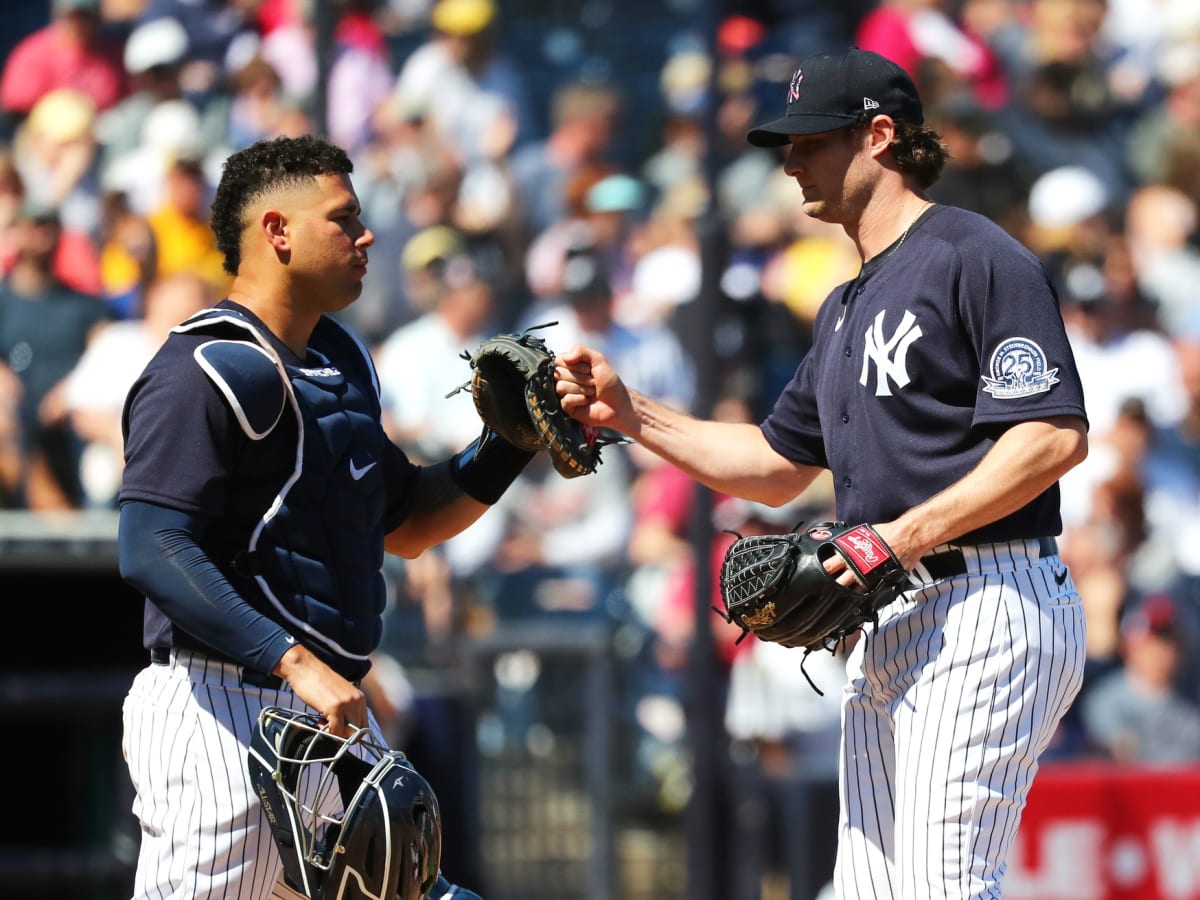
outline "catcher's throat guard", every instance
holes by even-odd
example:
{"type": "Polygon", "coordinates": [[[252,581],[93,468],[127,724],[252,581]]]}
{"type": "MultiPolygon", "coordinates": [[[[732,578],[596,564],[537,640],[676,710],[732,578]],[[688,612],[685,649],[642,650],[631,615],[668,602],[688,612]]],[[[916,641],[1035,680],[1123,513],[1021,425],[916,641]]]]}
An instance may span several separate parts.
{"type": "Polygon", "coordinates": [[[279,851],[288,885],[313,900],[423,900],[438,881],[441,849],[441,817],[435,793],[402,753],[384,748],[365,727],[345,739],[330,734],[316,716],[270,705],[261,711],[248,753],[248,772],[279,851]]]}

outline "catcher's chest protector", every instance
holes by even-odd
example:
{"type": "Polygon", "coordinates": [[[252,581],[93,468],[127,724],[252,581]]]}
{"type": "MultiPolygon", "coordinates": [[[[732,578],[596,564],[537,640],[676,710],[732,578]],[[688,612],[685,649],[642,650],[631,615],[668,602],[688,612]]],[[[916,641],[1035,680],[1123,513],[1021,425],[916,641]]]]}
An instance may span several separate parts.
{"type": "Polygon", "coordinates": [[[332,320],[321,319],[309,347],[321,356],[321,361],[304,366],[284,365],[252,324],[229,311],[220,311],[210,318],[189,324],[188,330],[210,330],[224,337],[198,348],[206,372],[227,399],[251,441],[261,439],[268,432],[257,430],[268,417],[260,414],[255,422],[242,411],[263,406],[261,396],[278,390],[282,395],[282,416],[291,416],[296,423],[298,444],[293,471],[272,506],[264,512],[237,566],[239,574],[250,575],[286,621],[305,623],[335,653],[362,662],[378,643],[386,597],[382,576],[383,536],[380,525],[386,501],[380,465],[385,437],[379,422],[379,403],[369,365],[356,341],[332,320]],[[253,372],[243,349],[236,368],[225,359],[236,354],[224,345],[246,348],[247,342],[258,348],[259,370],[253,372]]]}

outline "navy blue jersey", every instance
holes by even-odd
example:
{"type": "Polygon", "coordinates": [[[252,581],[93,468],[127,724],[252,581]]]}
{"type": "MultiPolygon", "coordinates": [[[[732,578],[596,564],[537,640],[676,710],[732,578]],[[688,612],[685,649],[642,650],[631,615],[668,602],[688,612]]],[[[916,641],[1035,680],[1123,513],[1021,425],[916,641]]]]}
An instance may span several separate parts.
{"type": "MultiPolygon", "coordinates": [[[[792,461],[829,468],[834,476],[838,518],[849,521],[888,522],[965,476],[983,457],[1006,427],[1026,420],[1065,415],[1086,418],[1083,393],[1053,287],[1038,258],[987,218],[955,207],[930,208],[901,243],[867,263],[858,277],[834,290],[818,312],[814,327],[814,345],[760,427],[772,448],[792,461]]],[[[960,539],[964,541],[994,541],[1057,534],[1061,529],[1057,484],[1023,508],[960,539]]]]}
{"type": "MultiPolygon", "coordinates": [[[[244,422],[198,361],[196,349],[214,339],[211,333],[178,330],[170,336],[130,391],[125,408],[126,464],[119,501],[144,501],[200,517],[210,523],[202,543],[206,552],[258,611],[278,620],[278,613],[257,588],[254,580],[236,571],[236,555],[258,537],[263,516],[295,477],[299,435],[296,417],[285,413],[263,438],[251,440],[244,422]]],[[[378,474],[385,498],[376,527],[380,535],[395,527],[407,513],[417,468],[390,440],[379,440],[378,474]]],[[[254,327],[288,369],[329,365],[325,357],[301,360],[246,309],[226,300],[217,308],[233,310],[254,327]]],[[[196,646],[196,641],[177,631],[152,603],[146,603],[145,646],[173,645],[196,646]]]]}

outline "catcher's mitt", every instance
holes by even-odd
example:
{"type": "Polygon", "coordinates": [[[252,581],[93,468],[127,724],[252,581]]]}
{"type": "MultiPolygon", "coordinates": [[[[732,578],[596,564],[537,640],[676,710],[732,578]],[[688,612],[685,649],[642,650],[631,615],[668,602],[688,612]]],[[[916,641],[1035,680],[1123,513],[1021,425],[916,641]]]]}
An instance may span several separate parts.
{"type": "Polygon", "coordinates": [[[471,379],[447,396],[469,387],[478,413],[485,426],[513,445],[528,451],[548,450],[555,469],[564,477],[570,478],[593,473],[601,462],[600,448],[609,441],[601,437],[599,429],[579,423],[562,410],[555,386],[554,355],[543,340],[526,332],[519,334],[501,334],[483,341],[474,354],[464,351],[462,357],[469,361],[472,371],[471,379]]]}
{"type": "Polygon", "coordinates": [[[879,610],[901,593],[908,576],[886,543],[870,525],[847,526],[844,522],[822,522],[800,533],[739,537],[727,551],[721,568],[720,585],[726,619],[763,640],[793,647],[832,649],[837,642],[876,618],[879,610]],[[822,563],[834,553],[840,553],[860,581],[862,589],[844,587],[826,571],[822,563]]]}

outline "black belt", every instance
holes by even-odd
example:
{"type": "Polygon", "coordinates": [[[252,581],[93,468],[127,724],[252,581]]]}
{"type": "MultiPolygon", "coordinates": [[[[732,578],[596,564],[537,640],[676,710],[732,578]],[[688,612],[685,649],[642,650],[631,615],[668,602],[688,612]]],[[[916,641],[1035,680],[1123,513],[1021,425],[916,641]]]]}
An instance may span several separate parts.
{"type": "MultiPolygon", "coordinates": [[[[280,690],[285,682],[281,677],[262,673],[245,667],[240,667],[240,677],[242,684],[268,690],[280,690]]],[[[157,646],[150,649],[150,660],[153,665],[169,665],[170,661],[171,647],[157,646]]]]}
{"type": "MultiPolygon", "coordinates": [[[[929,573],[933,580],[939,580],[964,574],[968,571],[964,555],[961,549],[956,548],[921,558],[920,562],[929,573]]],[[[1038,557],[1043,558],[1058,555],[1057,540],[1053,537],[1041,537],[1034,539],[1038,544],[1038,557]]]]}

